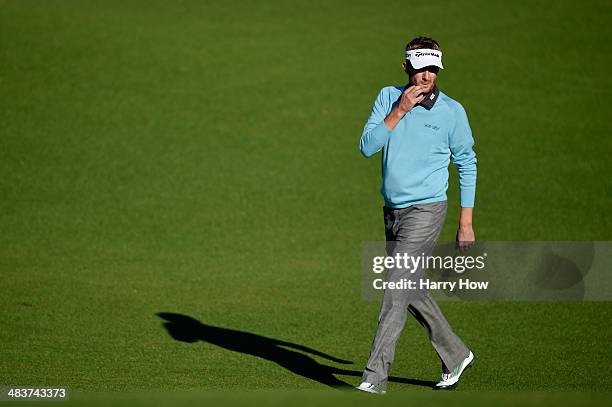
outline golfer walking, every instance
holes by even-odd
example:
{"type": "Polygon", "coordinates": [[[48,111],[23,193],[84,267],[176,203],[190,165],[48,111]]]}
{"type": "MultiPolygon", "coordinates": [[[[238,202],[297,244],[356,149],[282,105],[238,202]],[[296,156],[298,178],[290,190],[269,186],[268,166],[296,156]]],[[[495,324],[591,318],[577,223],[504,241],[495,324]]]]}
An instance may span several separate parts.
{"type": "MultiPolygon", "coordinates": [[[[360,140],[360,148],[363,156],[370,157],[382,150],[382,193],[385,204],[383,209],[388,255],[392,256],[399,252],[414,256],[430,255],[440,234],[447,211],[448,164],[453,162],[458,169],[461,208],[457,239],[461,248],[469,247],[475,239],[472,224],[476,179],[476,156],[472,148],[474,143],[465,110],[462,105],[439,90],[435,84],[439,70],[443,68],[441,47],[434,39],[418,36],[407,44],[403,67],[409,78],[408,85],[401,87],[385,87],[378,94],[360,140]]],[[[381,394],[386,392],[388,375],[393,363],[396,345],[409,312],[426,330],[433,346],[442,362],[442,378],[435,388],[447,389],[455,386],[465,368],[472,364],[474,355],[453,331],[436,303],[427,290],[412,292],[408,290],[386,288],[384,293],[377,330],[359,390],[381,394]]],[[[394,268],[387,271],[386,281],[399,281],[403,278],[419,278],[425,273],[422,268],[411,273],[404,269],[394,268]]]]}

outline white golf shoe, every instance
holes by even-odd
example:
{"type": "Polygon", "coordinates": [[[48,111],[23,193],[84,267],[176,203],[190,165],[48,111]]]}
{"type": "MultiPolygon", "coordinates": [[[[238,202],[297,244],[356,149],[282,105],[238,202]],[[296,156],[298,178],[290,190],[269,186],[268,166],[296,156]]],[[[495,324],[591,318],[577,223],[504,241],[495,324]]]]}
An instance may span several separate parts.
{"type": "Polygon", "coordinates": [[[373,384],[366,382],[362,382],[356,389],[366,392],[376,394],[386,394],[386,391],[382,389],[380,385],[373,384]]]}
{"type": "Polygon", "coordinates": [[[472,352],[470,351],[469,355],[456,367],[451,372],[442,374],[442,380],[436,384],[435,389],[450,389],[454,388],[457,384],[461,376],[465,369],[472,366],[475,358],[472,352]]]}

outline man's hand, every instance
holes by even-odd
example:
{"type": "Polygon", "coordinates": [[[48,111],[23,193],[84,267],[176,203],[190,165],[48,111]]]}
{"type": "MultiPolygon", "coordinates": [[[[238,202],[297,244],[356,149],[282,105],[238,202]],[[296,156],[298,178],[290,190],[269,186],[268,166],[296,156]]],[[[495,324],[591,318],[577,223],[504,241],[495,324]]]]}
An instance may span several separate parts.
{"type": "Polygon", "coordinates": [[[460,215],[459,227],[456,236],[456,247],[461,251],[465,251],[472,247],[475,241],[475,236],[472,225],[473,208],[461,208],[460,215]]]}
{"type": "Polygon", "coordinates": [[[475,239],[475,235],[473,229],[471,225],[467,226],[459,226],[456,236],[456,244],[457,248],[461,251],[466,251],[474,245],[475,239]]]}
{"type": "Polygon", "coordinates": [[[423,100],[425,96],[423,93],[424,87],[416,85],[404,90],[399,100],[398,108],[400,112],[404,115],[410,111],[415,105],[419,103],[423,100]]]}
{"type": "Polygon", "coordinates": [[[412,86],[404,90],[397,103],[389,114],[383,121],[388,129],[393,130],[399,122],[414,106],[422,101],[425,96],[423,93],[424,87],[420,86],[412,86]]]}

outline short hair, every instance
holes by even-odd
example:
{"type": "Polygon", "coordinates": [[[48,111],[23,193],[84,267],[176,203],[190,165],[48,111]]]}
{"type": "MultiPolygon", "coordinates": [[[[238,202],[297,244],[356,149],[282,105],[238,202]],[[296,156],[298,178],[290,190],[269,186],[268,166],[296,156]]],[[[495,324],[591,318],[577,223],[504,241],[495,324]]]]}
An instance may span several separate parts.
{"type": "Polygon", "coordinates": [[[440,46],[437,41],[429,37],[420,36],[411,40],[406,46],[405,50],[407,51],[417,49],[432,49],[442,51],[440,46]]]}

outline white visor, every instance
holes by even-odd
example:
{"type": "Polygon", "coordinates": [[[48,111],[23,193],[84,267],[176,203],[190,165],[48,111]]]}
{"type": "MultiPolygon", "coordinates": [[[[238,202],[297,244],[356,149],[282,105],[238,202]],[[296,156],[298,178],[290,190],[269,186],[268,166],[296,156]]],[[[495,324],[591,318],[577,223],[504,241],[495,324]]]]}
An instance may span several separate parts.
{"type": "Polygon", "coordinates": [[[413,49],[415,50],[406,51],[406,60],[408,60],[414,69],[420,69],[427,66],[435,66],[443,69],[442,60],[442,52],[438,50],[430,49],[413,49]]]}

